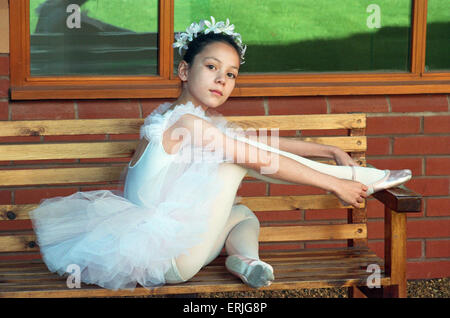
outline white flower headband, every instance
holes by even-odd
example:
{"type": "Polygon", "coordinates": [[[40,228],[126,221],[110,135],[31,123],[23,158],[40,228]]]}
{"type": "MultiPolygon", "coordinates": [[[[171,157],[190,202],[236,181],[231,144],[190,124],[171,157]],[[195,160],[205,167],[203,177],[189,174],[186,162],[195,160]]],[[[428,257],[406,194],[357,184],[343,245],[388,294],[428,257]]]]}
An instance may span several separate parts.
{"type": "Polygon", "coordinates": [[[223,33],[229,35],[233,38],[240,49],[241,53],[241,64],[245,63],[244,62],[244,57],[247,46],[242,44],[242,39],[240,34],[234,32],[234,24],[230,25],[229,19],[226,20],[226,24],[222,21],[215,23],[215,19],[211,15],[211,22],[207,20],[202,20],[198,23],[193,23],[188,27],[186,28],[186,32],[179,33],[175,35],[176,42],[172,44],[174,48],[179,48],[179,53],[182,57],[182,49],[188,50],[188,43],[198,36],[196,34],[201,33],[207,34],[210,32],[219,33],[223,33]]]}

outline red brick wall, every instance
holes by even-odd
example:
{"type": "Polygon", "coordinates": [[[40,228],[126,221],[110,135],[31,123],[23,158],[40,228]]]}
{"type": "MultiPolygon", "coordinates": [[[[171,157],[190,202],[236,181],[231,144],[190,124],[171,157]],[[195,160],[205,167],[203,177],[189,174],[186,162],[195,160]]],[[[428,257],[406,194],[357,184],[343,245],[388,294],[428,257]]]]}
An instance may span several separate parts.
{"type": "MultiPolygon", "coordinates": [[[[363,112],[368,114],[367,128],[368,142],[367,162],[380,169],[411,169],[414,177],[405,185],[425,197],[422,213],[412,214],[408,220],[408,242],[407,247],[408,267],[407,278],[412,279],[442,277],[450,277],[450,96],[443,94],[423,95],[332,96],[320,97],[240,98],[233,98],[216,110],[225,115],[265,115],[363,112]]],[[[78,100],[12,101],[8,99],[9,79],[9,54],[0,54],[0,120],[43,119],[122,118],[145,118],[157,105],[166,100],[78,100]]],[[[37,203],[44,198],[59,195],[68,195],[76,191],[93,189],[89,187],[50,188],[48,189],[27,187],[22,189],[8,190],[0,190],[0,204],[16,204],[37,203]]],[[[324,193],[319,189],[310,187],[270,184],[250,180],[243,183],[237,194],[242,196],[316,193],[324,193]]],[[[383,256],[383,206],[371,197],[368,201],[369,233],[369,245],[378,255],[383,256]]],[[[314,221],[326,219],[341,219],[347,217],[340,212],[324,211],[298,211],[259,215],[262,223],[269,222],[275,218],[290,220],[314,221]]],[[[0,228],[0,230],[31,228],[28,221],[8,222],[10,228],[0,228]]],[[[98,136],[84,137],[88,139],[138,139],[137,135],[116,137],[98,136]]],[[[301,136],[313,136],[321,134],[316,131],[302,131],[301,136]]],[[[40,137],[16,138],[16,140],[38,141],[40,137]]],[[[305,247],[328,246],[324,243],[305,244],[305,247]]]]}

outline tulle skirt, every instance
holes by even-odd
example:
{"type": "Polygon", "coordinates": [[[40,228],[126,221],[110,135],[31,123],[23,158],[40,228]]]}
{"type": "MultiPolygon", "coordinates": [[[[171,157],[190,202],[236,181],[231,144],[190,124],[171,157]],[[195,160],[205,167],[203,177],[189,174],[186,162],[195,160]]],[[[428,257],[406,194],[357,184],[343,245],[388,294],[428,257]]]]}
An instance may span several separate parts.
{"type": "Polygon", "coordinates": [[[207,229],[208,214],[211,210],[212,199],[220,189],[220,182],[214,179],[215,168],[211,170],[187,174],[172,184],[172,192],[165,196],[165,200],[152,204],[148,202],[146,206],[137,205],[126,198],[107,190],[77,192],[69,196],[44,199],[38,207],[30,213],[42,257],[49,270],[60,275],[71,273],[75,269],[81,276],[81,281],[88,284],[95,284],[111,290],[124,289],[133,290],[137,284],[149,289],[165,284],[165,274],[172,265],[172,259],[182,254],[188,253],[188,249],[201,242],[202,235],[207,229]]]}

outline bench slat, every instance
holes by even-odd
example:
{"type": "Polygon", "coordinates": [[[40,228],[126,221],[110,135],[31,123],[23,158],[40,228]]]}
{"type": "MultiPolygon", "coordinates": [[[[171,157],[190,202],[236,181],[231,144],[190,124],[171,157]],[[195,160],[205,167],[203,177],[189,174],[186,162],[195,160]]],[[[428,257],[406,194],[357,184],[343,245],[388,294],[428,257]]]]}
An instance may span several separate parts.
{"type": "Polygon", "coordinates": [[[366,224],[340,224],[336,225],[313,225],[305,226],[307,225],[297,226],[275,226],[261,227],[259,239],[260,242],[273,242],[296,241],[333,240],[339,240],[359,238],[363,238],[367,237],[367,228],[366,224]]]}
{"type": "Polygon", "coordinates": [[[2,128],[0,132],[0,136],[31,136],[62,135],[78,135],[101,134],[134,134],[139,133],[140,126],[144,123],[144,119],[80,119],[78,120],[37,120],[15,121],[8,121],[2,122],[2,128]]]}
{"type": "MultiPolygon", "coordinates": [[[[211,264],[205,267],[188,282],[177,285],[166,285],[150,290],[140,287],[132,291],[112,291],[93,285],[82,284],[82,289],[68,289],[66,283],[66,278],[50,272],[40,274],[31,272],[26,275],[28,268],[20,270],[21,262],[11,262],[10,270],[19,274],[10,274],[6,272],[0,272],[0,297],[87,297],[149,295],[216,292],[219,284],[222,292],[233,291],[252,291],[252,288],[242,283],[240,279],[229,273],[224,266],[225,258],[222,254],[211,264]]],[[[312,250],[293,252],[273,251],[262,251],[261,258],[274,266],[275,280],[272,285],[260,289],[271,290],[307,288],[344,287],[358,285],[365,285],[370,272],[366,272],[365,268],[370,264],[377,264],[383,269],[383,260],[379,258],[371,251],[367,249],[337,248],[338,249],[312,250]],[[273,262],[273,258],[291,260],[295,263],[282,262],[273,262]],[[320,262],[319,257],[332,258],[330,262],[320,262]]],[[[382,285],[390,284],[390,279],[384,275],[384,270],[381,270],[380,276],[382,285]]],[[[3,263],[2,268],[6,269],[9,263],[3,263]]],[[[39,260],[33,262],[39,265],[39,260]]],[[[42,262],[40,266],[46,266],[42,262]]]]}
{"type": "MultiPolygon", "coordinates": [[[[12,121],[6,121],[2,122],[2,128],[0,131],[0,136],[30,136],[63,135],[107,134],[138,134],[140,127],[145,121],[141,118],[134,118],[130,119],[96,119],[40,120],[12,121]]],[[[366,125],[366,115],[362,113],[360,114],[330,114],[308,115],[281,115],[259,116],[224,116],[227,120],[240,126],[245,129],[249,128],[262,129],[260,128],[287,130],[301,130],[312,129],[316,130],[333,129],[343,129],[364,128],[366,125]]]]}
{"type": "MultiPolygon", "coordinates": [[[[131,157],[139,142],[139,141],[108,141],[104,142],[85,142],[79,143],[75,142],[67,143],[50,143],[28,144],[0,145],[0,157],[2,161],[11,160],[39,160],[62,159],[111,158],[118,158],[131,157]]],[[[356,137],[320,137],[292,138],[311,142],[335,146],[340,148],[347,152],[358,152],[365,151],[367,147],[367,142],[366,137],[362,136],[356,137]]]]}
{"type": "MultiPolygon", "coordinates": [[[[254,197],[241,197],[239,204],[247,205],[252,211],[259,212],[285,211],[298,210],[312,210],[323,209],[348,208],[351,206],[343,206],[334,194],[325,194],[323,195],[310,195],[288,196],[276,196],[254,197]]],[[[8,221],[9,220],[29,220],[29,212],[33,210],[39,206],[39,204],[25,204],[23,205],[0,205],[0,220],[8,221]]],[[[342,213],[347,212],[345,209],[342,213]]],[[[365,206],[365,202],[361,206],[365,206]]]]}
{"type": "Polygon", "coordinates": [[[131,157],[139,142],[140,141],[119,141],[115,142],[95,142],[73,143],[53,143],[31,144],[7,145],[0,145],[0,158],[3,160],[38,160],[61,159],[101,158],[116,158],[131,157]]]}
{"type": "MultiPolygon", "coordinates": [[[[298,241],[333,240],[339,240],[359,238],[363,238],[367,237],[367,228],[366,224],[337,224],[333,225],[312,225],[290,226],[273,226],[261,227],[259,239],[260,242],[275,242],[298,241]]],[[[38,246],[35,244],[36,240],[35,234],[26,234],[4,235],[0,236],[0,252],[12,252],[39,251],[38,246]]]]}
{"type": "Polygon", "coordinates": [[[251,128],[261,129],[260,128],[287,130],[318,130],[341,129],[347,129],[362,128],[366,127],[366,114],[362,113],[357,113],[355,114],[325,114],[303,115],[279,115],[257,116],[230,116],[226,117],[227,121],[234,122],[244,129],[251,128]]]}
{"type": "Polygon", "coordinates": [[[42,169],[26,169],[4,170],[0,170],[0,179],[3,186],[34,185],[63,184],[94,182],[105,182],[118,181],[125,168],[123,164],[115,166],[92,167],[80,168],[64,168],[42,169]]]}

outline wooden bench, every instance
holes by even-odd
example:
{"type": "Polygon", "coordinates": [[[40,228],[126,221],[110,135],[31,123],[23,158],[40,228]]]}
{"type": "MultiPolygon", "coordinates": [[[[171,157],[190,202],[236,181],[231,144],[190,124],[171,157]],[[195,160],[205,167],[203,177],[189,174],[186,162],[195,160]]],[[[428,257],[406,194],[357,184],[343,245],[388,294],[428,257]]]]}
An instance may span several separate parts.
{"type": "MultiPolygon", "coordinates": [[[[402,186],[377,193],[373,196],[385,205],[385,262],[368,248],[368,228],[365,202],[359,209],[348,206],[343,206],[333,194],[327,194],[242,197],[242,202],[255,212],[262,221],[260,240],[261,258],[273,265],[276,279],[271,286],[261,289],[272,290],[315,288],[348,287],[350,297],[370,296],[406,297],[406,212],[420,212],[422,197],[402,186]],[[321,224],[301,218],[305,210],[338,209],[342,211],[344,220],[331,220],[321,224]],[[285,214],[295,214],[297,220],[264,221],[265,217],[276,211],[292,211],[285,214]],[[367,272],[370,264],[378,264],[381,288],[369,288],[366,282],[377,282],[371,279],[376,272],[371,266],[367,272]],[[327,244],[328,248],[304,248],[318,241],[327,244]],[[333,240],[339,244],[332,245],[333,240]]],[[[0,146],[0,189],[14,193],[22,188],[51,186],[88,191],[92,185],[97,184],[95,189],[104,188],[110,189],[119,188],[125,167],[139,141],[139,128],[143,123],[143,119],[91,119],[87,120],[50,120],[0,121],[0,134],[5,141],[0,146]],[[76,141],[58,142],[47,140],[48,136],[81,135],[107,135],[103,140],[83,142],[76,141]],[[110,140],[112,134],[128,134],[130,141],[110,140]]],[[[175,294],[188,294],[253,290],[225,270],[224,263],[225,255],[221,255],[189,281],[183,284],[162,286],[150,291],[140,286],[133,291],[112,291],[93,285],[81,284],[81,288],[69,288],[66,283],[67,278],[50,272],[40,258],[38,247],[32,230],[12,230],[16,221],[29,219],[28,212],[38,204],[9,204],[0,206],[0,269],[0,297],[97,297],[175,294]]],[[[338,146],[348,152],[362,166],[366,165],[365,153],[367,146],[365,134],[366,115],[358,113],[351,114],[267,116],[244,116],[226,117],[230,121],[235,122],[245,128],[277,128],[290,131],[303,130],[334,130],[342,135],[327,135],[323,137],[301,138],[303,140],[338,146]]],[[[336,164],[331,160],[321,158],[321,162],[336,164]]],[[[254,181],[247,176],[246,182],[254,181]]]]}

